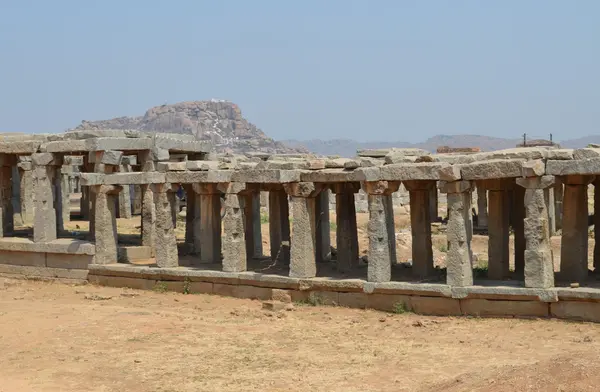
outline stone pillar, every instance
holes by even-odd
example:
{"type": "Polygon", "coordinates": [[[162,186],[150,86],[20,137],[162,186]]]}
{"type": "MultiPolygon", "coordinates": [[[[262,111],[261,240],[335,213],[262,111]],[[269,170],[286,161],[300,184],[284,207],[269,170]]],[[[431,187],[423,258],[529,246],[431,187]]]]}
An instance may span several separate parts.
{"type": "Polygon", "coordinates": [[[429,193],[429,204],[430,212],[429,214],[432,221],[437,221],[438,217],[438,190],[434,183],[434,185],[432,188],[429,193]]]}
{"type": "Polygon", "coordinates": [[[394,221],[393,206],[391,198],[392,193],[398,190],[400,183],[398,182],[376,181],[378,182],[364,182],[361,187],[368,195],[369,221],[367,229],[369,238],[368,261],[368,281],[373,282],[386,282],[391,280],[391,264],[396,262],[396,250],[395,237],[393,229],[394,221]]]}
{"type": "MultiPolygon", "coordinates": [[[[0,237],[5,237],[14,230],[14,217],[12,203],[12,167],[8,165],[0,166],[0,237]]],[[[0,162],[0,165],[10,163],[8,162],[0,162]]],[[[6,156],[2,156],[0,159],[4,160],[6,156]]]]}
{"type": "Polygon", "coordinates": [[[537,288],[549,288],[554,286],[554,272],[553,257],[550,242],[550,235],[548,221],[549,217],[548,213],[547,202],[543,191],[554,185],[554,176],[543,176],[541,177],[517,178],[517,184],[525,189],[524,203],[526,210],[526,217],[524,220],[524,230],[526,242],[524,273],[526,287],[537,288]]]}
{"type": "Polygon", "coordinates": [[[317,184],[306,182],[284,184],[285,191],[291,196],[292,202],[292,211],[293,217],[291,241],[290,277],[305,278],[315,277],[317,270],[316,266],[317,254],[316,238],[318,229],[316,221],[317,215],[316,211],[317,197],[322,188],[317,184]]]}
{"type": "Polygon", "coordinates": [[[554,195],[554,190],[552,187],[544,189],[544,194],[546,202],[549,217],[548,221],[549,227],[549,233],[552,237],[556,232],[555,204],[554,195]]]}
{"type": "Polygon", "coordinates": [[[559,178],[556,178],[554,188],[553,194],[554,192],[555,214],[555,230],[561,230],[562,228],[563,201],[563,185],[559,178]]]}
{"type": "Polygon", "coordinates": [[[576,282],[583,282],[587,279],[588,271],[588,202],[587,187],[592,178],[583,176],[567,176],[563,177],[564,187],[561,251],[560,272],[561,280],[576,282]]]}
{"type": "Polygon", "coordinates": [[[185,238],[185,242],[188,248],[193,250],[194,236],[194,229],[195,207],[196,195],[191,184],[184,184],[183,186],[185,194],[186,202],[186,223],[185,238]]]}
{"type": "Polygon", "coordinates": [[[518,275],[522,275],[524,273],[525,263],[525,258],[526,242],[524,229],[525,209],[525,188],[519,186],[515,186],[513,192],[513,200],[512,207],[510,211],[512,215],[512,224],[514,236],[514,251],[515,271],[518,275]]]}
{"type": "Polygon", "coordinates": [[[134,215],[141,215],[142,211],[142,203],[143,195],[142,186],[140,185],[134,185],[133,188],[133,192],[132,213],[134,215]]]}
{"type": "Polygon", "coordinates": [[[269,192],[269,227],[270,239],[271,259],[274,261],[281,261],[289,265],[290,257],[290,232],[289,211],[288,196],[284,189],[280,190],[271,189],[269,192]]]}
{"type": "Polygon", "coordinates": [[[176,193],[178,189],[179,185],[172,185],[172,190],[167,193],[167,197],[169,198],[170,211],[172,223],[172,227],[175,228],[177,227],[177,220],[179,209],[179,200],[176,193]]]}
{"type": "Polygon", "coordinates": [[[436,185],[436,181],[404,181],[403,184],[409,192],[412,242],[412,271],[414,276],[420,278],[424,278],[433,274],[434,270],[433,254],[431,236],[431,218],[430,197],[431,191],[436,185]]]}
{"type": "Polygon", "coordinates": [[[96,247],[95,264],[104,264],[117,263],[118,259],[118,254],[117,247],[118,241],[116,219],[116,210],[118,195],[121,187],[112,185],[101,185],[90,187],[90,191],[94,194],[95,205],[95,212],[94,216],[95,222],[95,243],[96,247]]]}
{"type": "Polygon", "coordinates": [[[455,181],[453,182],[442,182],[440,185],[442,192],[447,193],[447,199],[449,214],[448,218],[447,231],[448,252],[446,254],[447,276],[447,284],[451,286],[465,287],[473,285],[473,262],[471,246],[472,232],[472,224],[471,203],[472,198],[471,191],[472,187],[470,181],[455,181]]]}
{"type": "Polygon", "coordinates": [[[49,242],[57,239],[57,219],[55,205],[55,189],[54,184],[56,173],[56,166],[54,166],[54,156],[50,153],[37,153],[32,155],[33,167],[33,182],[35,206],[34,209],[34,242],[49,242]]]}
{"type": "Polygon", "coordinates": [[[598,178],[593,182],[594,188],[594,245],[593,264],[595,272],[600,272],[600,178],[598,178]]]}
{"type": "Polygon", "coordinates": [[[245,203],[252,203],[255,198],[260,202],[260,197],[258,192],[250,192],[245,195],[240,194],[246,190],[246,184],[242,183],[223,183],[219,185],[219,190],[225,194],[225,202],[224,200],[225,213],[223,219],[223,240],[222,244],[223,264],[223,271],[228,272],[242,272],[247,270],[247,260],[253,256],[253,254],[248,254],[247,240],[245,234],[248,233],[248,227],[246,226],[249,222],[245,216],[246,209],[245,203]]]}
{"type": "Polygon", "coordinates": [[[81,219],[85,220],[89,220],[90,218],[90,199],[89,194],[90,190],[89,187],[81,187],[80,210],[80,215],[81,219]]]}
{"type": "Polygon", "coordinates": [[[13,221],[15,226],[23,226],[21,215],[20,192],[20,185],[19,170],[16,164],[11,167],[11,203],[13,215],[13,221]]]}
{"type": "Polygon", "coordinates": [[[315,215],[316,229],[316,235],[317,261],[331,261],[330,223],[329,210],[329,190],[324,190],[317,195],[316,204],[315,215]]]}
{"type": "Polygon", "coordinates": [[[194,245],[196,252],[200,251],[200,263],[219,263],[221,259],[221,202],[220,193],[216,184],[202,183],[204,184],[193,184],[195,192],[199,194],[200,203],[200,214],[196,221],[200,229],[194,231],[194,245]]]}
{"type": "Polygon", "coordinates": [[[154,200],[156,218],[155,225],[155,255],[156,263],[159,268],[169,268],[179,266],[179,261],[176,237],[173,224],[172,215],[173,191],[170,184],[152,184],[151,187],[154,200]]]}
{"type": "MultiPolygon", "coordinates": [[[[27,157],[29,161],[22,160],[17,164],[19,172],[20,186],[20,201],[21,219],[24,226],[29,226],[33,224],[34,218],[34,200],[33,177],[31,157],[27,157]]],[[[19,157],[22,159],[26,157],[19,157]]]]}
{"type": "Polygon", "coordinates": [[[358,266],[359,250],[355,204],[355,194],[360,190],[360,183],[339,183],[333,185],[332,189],[335,194],[336,218],[336,227],[337,269],[344,272],[349,271],[358,266]]]}
{"type": "Polygon", "coordinates": [[[477,184],[477,206],[478,218],[477,227],[482,229],[488,227],[488,212],[487,191],[482,184],[477,184]]]}
{"type": "Polygon", "coordinates": [[[503,279],[509,276],[509,189],[512,187],[511,180],[487,180],[485,186],[488,192],[488,278],[498,280],[503,279]]]}
{"type": "Polygon", "coordinates": [[[59,221],[58,222],[59,231],[65,230],[65,224],[70,222],[70,176],[72,175],[73,167],[69,165],[62,165],[60,171],[60,175],[57,179],[56,185],[57,189],[57,208],[59,221]]]}
{"type": "MultiPolygon", "coordinates": [[[[119,207],[118,212],[118,217],[127,219],[132,217],[131,194],[131,190],[129,185],[125,185],[127,186],[123,186],[121,192],[119,193],[118,204],[119,207]]],[[[132,172],[131,165],[127,164],[122,164],[119,168],[119,172],[132,172]]]]}
{"type": "Polygon", "coordinates": [[[243,203],[245,223],[246,254],[248,259],[263,257],[262,242],[260,204],[260,191],[256,189],[257,190],[248,190],[243,196],[245,199],[243,203]]]}

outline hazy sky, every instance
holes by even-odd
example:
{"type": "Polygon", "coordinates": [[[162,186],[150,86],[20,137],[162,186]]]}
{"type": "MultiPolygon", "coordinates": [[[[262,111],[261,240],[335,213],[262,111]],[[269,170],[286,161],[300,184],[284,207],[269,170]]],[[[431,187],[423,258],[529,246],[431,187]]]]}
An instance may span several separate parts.
{"type": "Polygon", "coordinates": [[[540,137],[552,132],[556,141],[600,132],[600,1],[499,0],[493,1],[264,0],[193,1],[83,0],[0,0],[0,131],[61,132],[81,122],[127,115],[142,115],[148,107],[181,101],[220,98],[238,103],[246,117],[275,139],[346,138],[361,140],[389,140],[420,141],[437,134],[472,133],[516,138],[524,132],[540,137]]]}

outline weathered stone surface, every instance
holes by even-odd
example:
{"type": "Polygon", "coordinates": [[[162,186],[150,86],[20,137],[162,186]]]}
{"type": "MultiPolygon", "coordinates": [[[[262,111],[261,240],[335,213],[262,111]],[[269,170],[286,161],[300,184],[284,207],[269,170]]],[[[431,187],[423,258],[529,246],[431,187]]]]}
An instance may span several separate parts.
{"type": "Polygon", "coordinates": [[[393,209],[390,195],[382,194],[368,194],[369,221],[367,227],[367,233],[369,241],[368,257],[369,261],[368,266],[368,281],[373,282],[388,282],[391,278],[391,263],[396,261],[396,250],[395,237],[393,229],[393,219],[394,221],[393,209]]]}
{"type": "Polygon", "coordinates": [[[522,167],[523,159],[496,159],[492,160],[484,161],[467,164],[461,166],[461,171],[462,179],[467,180],[492,179],[500,178],[521,177],[522,175],[522,167]]]}
{"type": "Polygon", "coordinates": [[[470,246],[472,231],[471,208],[471,195],[468,189],[463,192],[456,192],[448,193],[447,199],[448,207],[448,224],[446,233],[448,244],[448,251],[446,254],[447,276],[447,284],[453,286],[469,286],[473,284],[473,266],[471,244],[470,246]]]}
{"type": "Polygon", "coordinates": [[[171,267],[175,267],[179,265],[178,251],[172,216],[172,204],[173,198],[169,198],[170,187],[165,184],[156,184],[152,186],[152,191],[154,199],[156,221],[155,238],[155,253],[157,266],[161,268],[171,267]]]}
{"type": "Polygon", "coordinates": [[[183,161],[184,162],[158,162],[156,166],[158,171],[160,172],[177,171],[183,171],[187,170],[187,162],[183,161]]]}
{"type": "Polygon", "coordinates": [[[315,188],[306,185],[302,191],[292,191],[285,189],[292,194],[292,211],[293,217],[291,237],[291,246],[290,277],[305,278],[316,276],[316,225],[315,218],[316,200],[314,196],[309,196],[315,188]]]}
{"type": "MultiPolygon", "coordinates": [[[[224,183],[233,181],[246,182],[238,180],[244,176],[239,174],[234,181],[234,174],[241,172],[235,172],[223,170],[213,170],[209,171],[188,171],[170,172],[164,173],[166,182],[173,183],[189,184],[190,183],[224,183]]],[[[245,176],[250,178],[253,176],[245,176]]]]}
{"type": "Polygon", "coordinates": [[[478,299],[463,299],[460,303],[461,309],[464,315],[469,315],[481,317],[491,316],[494,317],[549,317],[549,304],[543,302],[533,301],[496,300],[478,299]]]}
{"type": "Polygon", "coordinates": [[[451,169],[451,164],[439,162],[426,162],[422,163],[417,163],[390,165],[386,165],[380,168],[380,179],[389,181],[398,180],[402,181],[409,180],[439,180],[443,177],[452,180],[459,179],[457,170],[451,169]]]}
{"type": "Polygon", "coordinates": [[[186,161],[185,163],[185,167],[187,170],[194,171],[201,171],[218,170],[219,168],[220,162],[216,161],[186,161]]]}
{"type": "Polygon", "coordinates": [[[576,161],[577,160],[592,158],[600,158],[600,148],[580,148],[582,149],[577,149],[573,150],[573,157],[576,161]]]}
{"type": "Polygon", "coordinates": [[[96,196],[95,207],[95,228],[96,258],[95,262],[98,264],[109,264],[118,262],[117,241],[116,208],[116,194],[119,189],[114,186],[105,185],[95,186],[92,190],[96,196]]]}
{"type": "Polygon", "coordinates": [[[587,185],[574,185],[566,184],[564,188],[562,227],[561,252],[560,279],[572,282],[583,282],[587,279],[588,271],[588,204],[587,185]]]}
{"type": "Polygon", "coordinates": [[[552,317],[585,321],[600,322],[600,303],[596,302],[565,301],[558,301],[560,302],[550,304],[550,311],[552,317]]]}
{"type": "Polygon", "coordinates": [[[516,178],[516,184],[524,188],[529,189],[544,189],[553,186],[555,182],[555,177],[550,175],[545,175],[540,177],[520,178],[516,178]]]}
{"type": "Polygon", "coordinates": [[[390,164],[409,163],[413,163],[417,160],[418,156],[408,156],[400,152],[391,152],[385,155],[385,161],[384,159],[385,164],[390,164]]]}
{"type": "Polygon", "coordinates": [[[569,160],[574,159],[574,150],[572,149],[548,149],[545,151],[545,155],[546,159],[551,160],[569,160]]]}
{"type": "Polygon", "coordinates": [[[590,159],[551,161],[547,161],[546,168],[546,174],[559,176],[568,175],[578,175],[576,174],[587,175],[600,173],[600,158],[588,158],[590,159]]]}

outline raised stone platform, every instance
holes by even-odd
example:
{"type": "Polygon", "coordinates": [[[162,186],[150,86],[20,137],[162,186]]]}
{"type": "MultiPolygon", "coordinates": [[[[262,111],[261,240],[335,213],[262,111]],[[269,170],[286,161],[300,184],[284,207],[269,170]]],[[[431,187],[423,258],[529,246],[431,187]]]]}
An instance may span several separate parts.
{"type": "MultiPolygon", "coordinates": [[[[258,298],[283,297],[294,300],[391,310],[396,306],[428,314],[548,317],[550,316],[597,321],[598,292],[588,270],[588,186],[600,184],[600,149],[518,148],[502,151],[434,154],[418,149],[361,150],[356,158],[256,154],[215,156],[208,144],[184,137],[128,131],[94,131],[0,139],[0,274],[52,278],[149,288],[159,280],[176,289],[194,283],[193,291],[258,298]],[[411,221],[412,264],[404,270],[397,269],[394,193],[404,190],[411,221]],[[445,195],[447,206],[443,219],[447,242],[444,271],[434,267],[431,223],[437,219],[439,195],[445,195]],[[488,233],[488,281],[477,280],[471,243],[474,225],[488,233]],[[65,224],[70,219],[71,193],[80,192],[80,218],[90,221],[86,241],[75,240],[65,224]],[[116,219],[140,214],[139,248],[118,242],[116,219]],[[368,214],[366,258],[359,251],[355,200],[360,191],[365,195],[368,214]],[[261,228],[261,194],[268,209],[270,255],[263,255],[261,228]],[[550,236],[561,229],[560,271],[555,272],[550,236]],[[179,243],[175,235],[183,195],[186,203],[184,244],[179,243]],[[330,199],[335,198],[335,244],[331,244],[330,199]],[[256,270],[254,262],[266,258],[274,268],[256,270]],[[514,270],[509,269],[511,230],[514,237],[514,270]],[[156,267],[121,264],[144,258],[156,267]],[[477,190],[477,215],[473,214],[473,193],[477,190]],[[15,222],[30,229],[15,231],[15,222]],[[582,288],[559,288],[574,283],[582,288]]],[[[600,212],[594,215],[595,238],[600,238],[600,212]]],[[[593,269],[600,267],[600,247],[595,247],[593,269]]],[[[600,207],[600,192],[595,192],[594,203],[600,207]]]]}

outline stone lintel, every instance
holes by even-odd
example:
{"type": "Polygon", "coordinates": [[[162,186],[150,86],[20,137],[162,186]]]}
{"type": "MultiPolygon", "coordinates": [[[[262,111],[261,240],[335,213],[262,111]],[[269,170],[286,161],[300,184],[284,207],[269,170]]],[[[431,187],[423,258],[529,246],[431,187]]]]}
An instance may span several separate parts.
{"type": "Polygon", "coordinates": [[[122,161],[123,153],[120,151],[108,150],[110,151],[90,151],[88,154],[88,160],[90,163],[117,166],[121,165],[122,161]]]}
{"type": "Polygon", "coordinates": [[[462,181],[454,181],[450,182],[444,181],[440,181],[439,188],[442,193],[462,193],[468,191],[472,189],[472,185],[470,181],[460,180],[462,181]]]}
{"type": "Polygon", "coordinates": [[[517,178],[515,183],[523,188],[530,189],[544,189],[554,185],[555,183],[555,177],[551,175],[546,175],[539,177],[517,178]]]}
{"type": "Polygon", "coordinates": [[[362,183],[361,184],[362,190],[366,193],[372,195],[390,195],[398,190],[401,183],[400,181],[367,181],[362,183]]]}
{"type": "Polygon", "coordinates": [[[118,194],[122,189],[122,187],[118,185],[96,185],[91,188],[95,193],[112,194],[118,194]]]}

